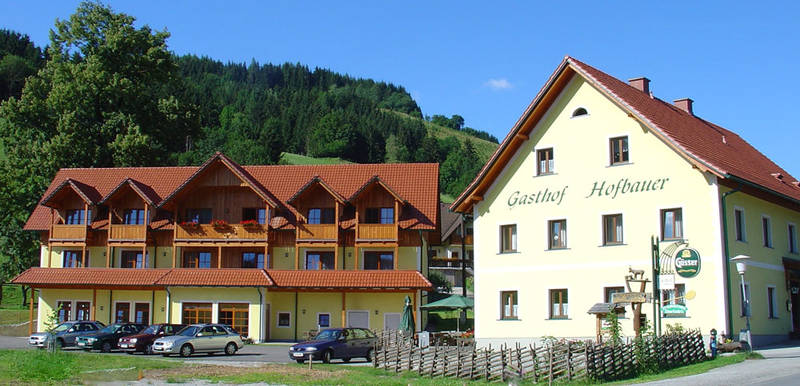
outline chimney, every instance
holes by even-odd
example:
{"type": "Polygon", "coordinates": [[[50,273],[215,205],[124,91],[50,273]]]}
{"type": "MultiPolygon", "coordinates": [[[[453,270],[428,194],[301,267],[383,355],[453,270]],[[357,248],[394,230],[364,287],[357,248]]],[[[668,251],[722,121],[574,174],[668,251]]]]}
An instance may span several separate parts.
{"type": "Polygon", "coordinates": [[[691,115],[693,115],[693,107],[692,109],[693,100],[689,98],[684,98],[680,99],[674,100],[674,105],[679,108],[691,115]]]}
{"type": "Polygon", "coordinates": [[[644,93],[649,94],[650,92],[649,88],[649,84],[650,80],[648,78],[644,77],[638,77],[640,78],[636,78],[630,79],[628,81],[629,85],[644,93]]]}

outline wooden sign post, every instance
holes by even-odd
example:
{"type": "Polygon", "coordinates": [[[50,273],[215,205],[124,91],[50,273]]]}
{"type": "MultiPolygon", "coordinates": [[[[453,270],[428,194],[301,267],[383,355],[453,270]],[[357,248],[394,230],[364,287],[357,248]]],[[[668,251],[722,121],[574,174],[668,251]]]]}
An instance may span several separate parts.
{"type": "Polygon", "coordinates": [[[645,292],[646,286],[650,280],[644,278],[644,270],[636,270],[629,268],[630,275],[625,276],[626,286],[629,292],[625,293],[617,293],[612,295],[612,303],[630,303],[633,310],[633,317],[634,329],[636,337],[641,337],[641,309],[643,304],[648,302],[645,292]],[[636,293],[631,288],[631,283],[639,283],[640,287],[636,293]]]}

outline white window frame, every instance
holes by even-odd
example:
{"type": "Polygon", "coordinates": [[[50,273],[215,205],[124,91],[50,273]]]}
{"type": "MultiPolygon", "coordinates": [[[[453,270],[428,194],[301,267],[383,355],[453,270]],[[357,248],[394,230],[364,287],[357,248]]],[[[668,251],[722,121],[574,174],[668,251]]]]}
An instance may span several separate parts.
{"type": "Polygon", "coordinates": [[[332,324],[332,316],[330,312],[318,312],[316,315],[316,324],[319,331],[323,328],[330,328],[332,324]],[[319,323],[319,317],[322,315],[328,315],[329,326],[321,326],[319,323]]]}
{"type": "Polygon", "coordinates": [[[350,319],[351,321],[350,314],[352,312],[365,312],[367,315],[367,329],[371,329],[371,319],[370,310],[361,310],[349,309],[347,310],[346,311],[347,323],[349,324],[350,319]]]}
{"type": "Polygon", "coordinates": [[[734,206],[733,216],[734,240],[740,242],[747,243],[747,236],[746,223],[747,225],[746,217],[746,213],[744,208],[739,206],[734,206]],[[736,225],[736,213],[737,211],[741,212],[742,225],[741,228],[741,235],[739,235],[736,225]]]}
{"type": "Polygon", "coordinates": [[[768,215],[762,214],[761,218],[762,238],[763,244],[762,242],[762,247],[773,248],[773,241],[772,222],[772,218],[768,215]],[[764,219],[768,223],[766,229],[764,226],[764,219]]]}
{"type": "Polygon", "coordinates": [[[292,326],[292,313],[289,311],[276,311],[275,324],[276,322],[276,328],[291,328],[292,326]],[[289,324],[284,326],[280,325],[280,314],[288,314],[289,316],[289,324]]]}
{"type": "Polygon", "coordinates": [[[70,302],[70,309],[71,317],[64,321],[75,321],[77,316],[77,302],[88,302],[90,305],[90,313],[93,306],[92,300],[88,299],[56,299],[54,305],[53,310],[58,310],[58,302],[70,302]]]}
{"type": "Polygon", "coordinates": [[[769,284],[766,285],[767,293],[766,291],[767,297],[767,319],[779,319],[780,317],[777,298],[777,286],[769,284]],[[772,307],[775,313],[774,315],[770,315],[770,304],[769,292],[771,288],[773,294],[772,301],[772,307]]]}

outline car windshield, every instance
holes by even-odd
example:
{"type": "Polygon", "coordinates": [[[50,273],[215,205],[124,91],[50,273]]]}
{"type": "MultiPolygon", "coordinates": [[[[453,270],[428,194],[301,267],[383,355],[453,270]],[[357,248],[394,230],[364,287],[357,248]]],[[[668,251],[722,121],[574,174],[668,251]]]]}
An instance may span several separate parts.
{"type": "Polygon", "coordinates": [[[52,331],[55,332],[60,332],[68,330],[73,324],[71,323],[63,323],[59,325],[52,331]]]}
{"type": "Polygon", "coordinates": [[[119,324],[114,324],[107,326],[98,332],[103,333],[113,333],[117,330],[123,326],[119,324]]]}
{"type": "Polygon", "coordinates": [[[312,339],[312,340],[317,341],[326,341],[335,340],[339,338],[340,332],[339,330],[323,330],[312,339]]]}
{"type": "Polygon", "coordinates": [[[187,336],[194,336],[199,329],[199,327],[193,326],[188,326],[179,332],[178,335],[187,336]]]}
{"type": "Polygon", "coordinates": [[[152,325],[141,331],[141,334],[155,334],[158,332],[159,326],[157,325],[152,325]]]}

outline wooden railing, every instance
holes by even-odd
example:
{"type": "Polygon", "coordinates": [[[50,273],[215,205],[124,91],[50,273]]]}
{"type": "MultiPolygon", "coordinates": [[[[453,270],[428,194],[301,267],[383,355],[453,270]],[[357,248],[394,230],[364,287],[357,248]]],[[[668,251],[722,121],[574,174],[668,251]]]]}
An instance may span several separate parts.
{"type": "Polygon", "coordinates": [[[377,240],[397,240],[398,229],[396,224],[357,224],[357,230],[356,239],[377,240]]]}
{"type": "Polygon", "coordinates": [[[87,233],[87,225],[70,225],[58,224],[53,226],[52,234],[50,235],[50,239],[57,240],[85,240],[87,233]]]}
{"type": "Polygon", "coordinates": [[[192,226],[178,225],[176,232],[176,239],[236,239],[259,240],[267,240],[267,230],[266,225],[259,224],[253,225],[249,225],[231,224],[223,226],[213,226],[209,224],[199,224],[192,226]]]}
{"type": "Polygon", "coordinates": [[[146,225],[112,224],[110,228],[110,233],[109,240],[146,240],[146,225]]]}
{"type": "Polygon", "coordinates": [[[297,240],[337,240],[337,224],[298,224],[297,240]]]}

